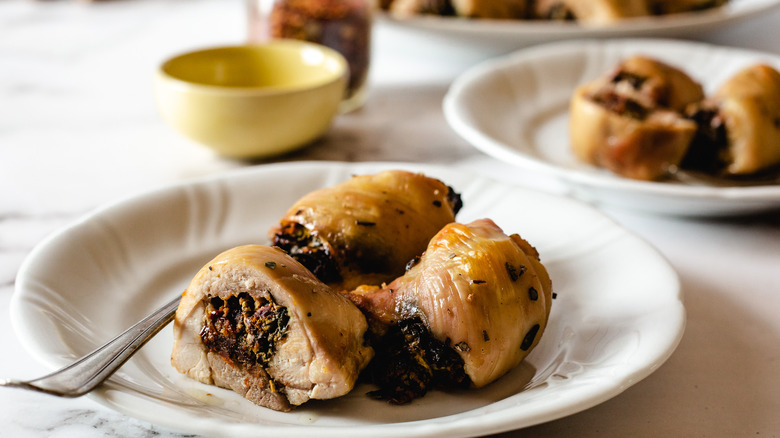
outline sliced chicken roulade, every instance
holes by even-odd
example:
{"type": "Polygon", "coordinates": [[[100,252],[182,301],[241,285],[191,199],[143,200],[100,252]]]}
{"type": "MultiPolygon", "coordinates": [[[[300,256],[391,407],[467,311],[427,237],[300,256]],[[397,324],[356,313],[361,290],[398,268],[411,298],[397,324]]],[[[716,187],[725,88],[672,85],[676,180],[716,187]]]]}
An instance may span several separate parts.
{"type": "Polygon", "coordinates": [[[417,173],[395,170],[371,175],[357,176],[341,184],[312,192],[296,202],[276,226],[269,233],[272,243],[286,250],[324,282],[336,288],[348,290],[363,284],[379,284],[390,281],[403,274],[406,264],[424,251],[429,240],[445,225],[453,221],[461,205],[460,198],[452,189],[439,180],[417,173]]]}
{"type": "Polygon", "coordinates": [[[447,225],[434,237],[419,261],[403,276],[383,287],[362,287],[347,295],[367,314],[375,339],[376,358],[370,366],[374,381],[380,388],[376,395],[396,403],[403,403],[424,395],[429,388],[481,387],[497,379],[520,363],[538,343],[547,324],[552,298],[552,283],[534,248],[517,235],[508,236],[490,219],[481,219],[466,225],[454,223],[447,225]]]}
{"type": "Polygon", "coordinates": [[[286,411],[311,399],[329,399],[344,395],[352,389],[359,374],[373,356],[373,350],[365,344],[366,319],[359,309],[346,298],[323,284],[301,265],[278,248],[250,245],[231,249],[219,255],[200,270],[185,291],[175,317],[172,363],[176,369],[201,382],[234,390],[256,404],[276,410],[286,411]]]}
{"type": "Polygon", "coordinates": [[[672,166],[677,166],[685,154],[696,131],[696,124],[684,117],[681,113],[687,105],[704,98],[702,87],[682,71],[661,62],[643,57],[632,57],[620,64],[617,69],[608,75],[578,87],[571,100],[569,134],[573,153],[580,159],[588,163],[606,168],[622,176],[643,180],[653,180],[664,176],[672,166]]]}
{"type": "Polygon", "coordinates": [[[699,130],[681,166],[690,169],[728,176],[748,175],[780,165],[780,73],[769,65],[758,64],[742,70],[722,85],[712,97],[688,109],[689,116],[699,124],[699,130]]]}

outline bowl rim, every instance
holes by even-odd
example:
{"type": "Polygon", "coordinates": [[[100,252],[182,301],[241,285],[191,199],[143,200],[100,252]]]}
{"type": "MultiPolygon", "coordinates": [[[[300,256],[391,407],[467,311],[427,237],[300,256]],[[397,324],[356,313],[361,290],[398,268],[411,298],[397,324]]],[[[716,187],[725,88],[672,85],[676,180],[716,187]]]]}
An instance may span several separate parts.
{"type": "Polygon", "coordinates": [[[323,45],[306,41],[290,39],[274,39],[266,42],[228,45],[211,46],[179,53],[165,58],[158,66],[155,73],[157,80],[165,82],[178,89],[184,89],[206,93],[235,94],[257,96],[288,94],[298,92],[312,90],[329,86],[336,82],[343,81],[345,88],[349,72],[347,60],[342,54],[335,50],[323,45]],[[338,73],[321,81],[291,86],[225,86],[199,83],[191,81],[172,75],[165,70],[166,65],[184,57],[207,52],[229,50],[245,50],[254,48],[273,47],[273,46],[284,47],[311,48],[325,53],[327,57],[338,63],[338,73]]]}

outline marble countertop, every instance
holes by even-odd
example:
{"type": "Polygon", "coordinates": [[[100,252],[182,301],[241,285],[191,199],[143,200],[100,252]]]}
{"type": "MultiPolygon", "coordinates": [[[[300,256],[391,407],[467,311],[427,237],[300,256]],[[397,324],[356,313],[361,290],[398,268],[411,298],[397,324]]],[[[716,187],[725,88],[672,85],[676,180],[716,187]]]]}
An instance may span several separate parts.
{"type": "MultiPolygon", "coordinates": [[[[33,359],[14,335],[8,316],[17,271],[23,260],[45,236],[99,206],[131,194],[266,162],[239,162],[221,158],[183,138],[162,123],[154,106],[150,79],[157,63],[170,55],[198,47],[242,42],[246,33],[244,3],[239,0],[128,0],[96,3],[7,0],[0,3],[0,301],[0,344],[3,350],[0,377],[33,378],[51,371],[33,359]]],[[[653,374],[612,399],[579,414],[504,435],[510,437],[609,436],[780,436],[780,294],[780,211],[734,218],[692,219],[649,215],[602,206],[604,213],[660,250],[681,277],[688,316],[687,332],[673,356],[653,374]]],[[[309,147],[279,160],[400,161],[435,163],[489,175],[554,193],[564,192],[556,183],[524,174],[476,151],[447,128],[440,104],[450,82],[470,65],[498,54],[504,49],[480,45],[452,47],[421,34],[408,34],[380,23],[376,28],[370,97],[364,109],[338,118],[328,136],[309,147]]],[[[111,411],[87,398],[63,399],[11,389],[0,390],[0,437],[178,437],[184,435],[111,411]]],[[[776,11],[695,37],[701,41],[780,53],[776,42],[780,11],[776,11]]]]}

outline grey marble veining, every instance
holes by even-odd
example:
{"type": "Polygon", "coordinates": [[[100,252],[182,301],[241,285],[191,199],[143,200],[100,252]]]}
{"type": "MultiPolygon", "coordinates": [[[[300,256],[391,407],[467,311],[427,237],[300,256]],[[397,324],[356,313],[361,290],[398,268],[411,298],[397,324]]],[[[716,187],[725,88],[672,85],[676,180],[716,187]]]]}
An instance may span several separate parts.
{"type": "Polygon", "coordinates": [[[15,416],[8,424],[4,424],[4,436],[12,436],[22,438],[29,436],[75,436],[87,438],[118,437],[184,437],[192,435],[181,434],[139,421],[98,406],[88,400],[64,400],[60,402],[48,401],[42,404],[39,396],[19,404],[27,414],[15,416]]]}

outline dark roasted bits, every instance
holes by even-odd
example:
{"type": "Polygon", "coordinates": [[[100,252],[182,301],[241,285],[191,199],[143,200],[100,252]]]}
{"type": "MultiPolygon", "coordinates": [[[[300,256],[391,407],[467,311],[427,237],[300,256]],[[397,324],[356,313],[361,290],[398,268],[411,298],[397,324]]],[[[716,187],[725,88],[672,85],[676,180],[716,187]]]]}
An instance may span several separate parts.
{"type": "Polygon", "coordinates": [[[508,262],[506,262],[505,267],[510,278],[514,282],[518,280],[520,276],[524,274],[527,268],[521,264],[518,269],[513,266],[508,262]]]}
{"type": "Polygon", "coordinates": [[[451,207],[454,214],[456,214],[463,208],[463,203],[461,195],[457,192],[450,186],[448,186],[448,190],[447,199],[451,207]]]}
{"type": "Polygon", "coordinates": [[[532,346],[536,336],[540,328],[540,324],[536,324],[530,329],[524,338],[520,346],[521,350],[526,351],[532,346]]]}
{"type": "Polygon", "coordinates": [[[624,71],[620,70],[614,75],[611,80],[614,83],[625,82],[629,84],[634,90],[639,90],[643,84],[647,81],[647,77],[624,71]]]}
{"type": "Polygon", "coordinates": [[[277,234],[273,235],[272,244],[287,252],[292,257],[312,272],[317,278],[326,283],[335,282],[341,280],[341,276],[338,266],[331,253],[328,246],[323,243],[319,237],[314,235],[300,223],[285,223],[277,234]]]}
{"type": "Polygon", "coordinates": [[[650,110],[635,100],[618,93],[613,90],[608,90],[596,94],[591,98],[596,102],[608,110],[640,121],[645,119],[650,114],[650,110]]]}
{"type": "Polygon", "coordinates": [[[466,388],[472,383],[465,372],[463,360],[453,348],[442,342],[435,339],[419,318],[403,320],[389,329],[379,342],[377,349],[377,355],[366,372],[379,389],[371,392],[370,396],[396,404],[405,404],[426,394],[429,389],[437,388],[441,389],[466,388]]]}
{"type": "Polygon", "coordinates": [[[287,308],[262,298],[255,298],[244,292],[237,295],[231,296],[224,300],[218,297],[211,297],[207,303],[207,309],[200,335],[204,344],[209,350],[218,354],[230,362],[248,365],[265,367],[275,353],[277,344],[286,337],[289,319],[287,308]]]}

